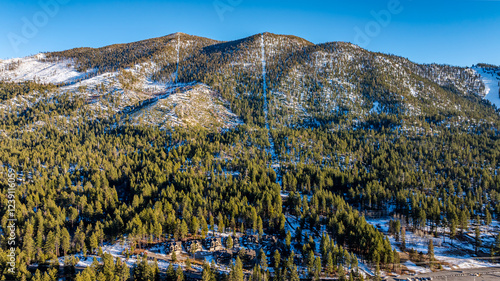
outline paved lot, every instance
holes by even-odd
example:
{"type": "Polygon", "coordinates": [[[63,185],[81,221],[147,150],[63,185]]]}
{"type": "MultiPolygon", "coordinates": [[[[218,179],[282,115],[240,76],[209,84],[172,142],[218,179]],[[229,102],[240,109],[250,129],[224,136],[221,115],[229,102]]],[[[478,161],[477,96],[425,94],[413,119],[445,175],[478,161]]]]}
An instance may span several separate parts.
{"type": "Polygon", "coordinates": [[[492,268],[485,268],[467,269],[459,270],[443,271],[430,273],[420,274],[413,276],[408,276],[404,275],[397,278],[392,277],[386,280],[394,281],[399,280],[432,280],[430,279],[425,279],[430,277],[434,280],[457,281],[500,281],[500,267],[496,267],[492,268]]]}

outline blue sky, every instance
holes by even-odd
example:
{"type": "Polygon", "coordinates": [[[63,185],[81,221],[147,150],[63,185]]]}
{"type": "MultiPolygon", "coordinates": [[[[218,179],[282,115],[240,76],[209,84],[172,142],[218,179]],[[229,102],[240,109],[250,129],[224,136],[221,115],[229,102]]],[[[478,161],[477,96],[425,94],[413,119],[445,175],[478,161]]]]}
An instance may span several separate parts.
{"type": "Polygon", "coordinates": [[[22,57],[44,51],[55,51],[78,47],[98,47],[116,43],[125,43],[180,32],[222,40],[233,40],[266,31],[281,34],[292,34],[316,43],[335,41],[344,41],[356,43],[369,50],[400,55],[420,63],[429,63],[433,62],[464,66],[469,66],[478,62],[485,62],[500,65],[500,1],[465,1],[389,0],[351,1],[239,0],[130,1],[62,0],[21,1],[16,0],[2,0],[0,16],[0,58],[22,57]]]}

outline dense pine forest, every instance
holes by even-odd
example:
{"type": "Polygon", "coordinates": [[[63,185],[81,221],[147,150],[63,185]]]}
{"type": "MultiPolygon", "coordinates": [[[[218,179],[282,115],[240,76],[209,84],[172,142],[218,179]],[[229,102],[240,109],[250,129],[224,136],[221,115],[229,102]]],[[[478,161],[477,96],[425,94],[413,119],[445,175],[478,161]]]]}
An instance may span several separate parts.
{"type": "MultiPolygon", "coordinates": [[[[130,242],[127,257],[168,241],[183,241],[210,236],[216,232],[274,237],[285,242],[269,255],[259,250],[254,267],[243,269],[244,259],[238,255],[225,273],[209,262],[201,263],[201,280],[318,280],[325,277],[338,277],[342,280],[381,279],[380,271],[399,272],[402,256],[416,255],[405,247],[405,231],[418,231],[440,238],[460,239],[469,229],[491,224],[500,214],[500,110],[481,97],[484,85],[471,69],[438,65],[418,65],[400,57],[370,52],[348,43],[313,44],[297,37],[263,34],[231,42],[222,42],[181,34],[98,49],[83,48],[47,54],[44,63],[71,59],[79,71],[91,71],[91,76],[113,71],[120,72],[147,61],[155,64],[150,79],[157,83],[165,83],[179,92],[191,83],[201,83],[211,88],[242,123],[234,127],[155,125],[143,122],[144,116],[125,111],[117,96],[125,93],[143,95],[128,89],[111,90],[109,85],[97,85],[92,97],[82,86],[76,91],[67,90],[66,85],[30,82],[0,82],[0,170],[1,207],[0,267],[2,280],[190,280],[191,260],[180,263],[173,257],[165,272],[159,268],[158,261],[141,255],[132,268],[101,249],[125,238],[130,242]],[[390,233],[401,246],[397,249],[392,246],[388,236],[367,221],[366,215],[377,214],[392,217],[390,233]],[[9,219],[15,219],[15,274],[10,271],[9,219]],[[82,270],[76,255],[96,257],[91,265],[82,270]],[[16,192],[13,199],[8,197],[11,171],[15,171],[16,192]],[[361,262],[374,270],[373,276],[363,276],[357,269],[361,262]],[[8,212],[9,199],[16,201],[14,218],[8,212]],[[306,268],[307,274],[299,276],[298,267],[306,268]]],[[[489,256],[500,256],[500,238],[490,248],[489,256]]],[[[430,251],[420,255],[419,260],[433,261],[430,251]]],[[[147,106],[137,106],[137,110],[147,110],[147,106]]]]}

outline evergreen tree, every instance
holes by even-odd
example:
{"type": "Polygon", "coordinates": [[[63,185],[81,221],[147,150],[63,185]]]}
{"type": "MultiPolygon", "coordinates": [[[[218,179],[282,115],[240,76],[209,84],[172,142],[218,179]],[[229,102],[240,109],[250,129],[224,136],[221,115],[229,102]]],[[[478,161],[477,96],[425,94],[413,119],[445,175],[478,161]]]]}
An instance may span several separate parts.
{"type": "Polygon", "coordinates": [[[478,226],[476,226],[475,229],[475,254],[478,255],[479,249],[481,247],[482,243],[481,238],[481,234],[480,230],[478,226]]]}
{"type": "Polygon", "coordinates": [[[281,256],[278,250],[275,250],[273,257],[273,267],[275,271],[275,272],[279,269],[281,260],[281,256]]]}
{"type": "Polygon", "coordinates": [[[495,242],[493,248],[492,255],[495,256],[500,256],[500,233],[498,233],[496,237],[495,242]]]}
{"type": "Polygon", "coordinates": [[[434,254],[434,252],[433,239],[429,239],[428,245],[428,249],[427,254],[429,258],[430,266],[432,268],[433,268],[434,254]]]}
{"type": "Polygon", "coordinates": [[[267,271],[268,261],[267,262],[267,257],[263,249],[260,249],[259,254],[259,259],[258,257],[259,263],[259,265],[263,272],[267,271]]]}
{"type": "Polygon", "coordinates": [[[176,271],[176,281],[184,281],[185,279],[183,271],[181,267],[179,266],[176,271]]]}
{"type": "Polygon", "coordinates": [[[339,280],[345,281],[346,279],[346,274],[344,268],[344,266],[343,265],[339,265],[338,270],[339,280]]]}
{"type": "Polygon", "coordinates": [[[319,281],[320,279],[321,274],[322,270],[322,266],[320,257],[316,257],[314,265],[314,280],[319,281]]]}
{"type": "Polygon", "coordinates": [[[166,280],[169,281],[175,281],[177,276],[176,277],[176,272],[174,268],[172,263],[171,262],[167,268],[166,275],[166,280]]]}
{"type": "Polygon", "coordinates": [[[393,270],[395,270],[399,268],[400,260],[400,256],[398,252],[397,252],[395,248],[393,252],[394,259],[394,263],[393,270]]]}
{"type": "Polygon", "coordinates": [[[241,259],[237,255],[233,269],[232,276],[233,274],[234,281],[243,281],[244,279],[243,265],[242,264],[241,259]]]}
{"type": "Polygon", "coordinates": [[[404,251],[406,250],[406,231],[404,227],[403,226],[401,233],[401,250],[404,251]]]}
{"type": "Polygon", "coordinates": [[[171,255],[171,259],[172,263],[178,262],[177,261],[177,256],[176,251],[173,251],[171,255]]]}
{"type": "Polygon", "coordinates": [[[232,249],[233,247],[233,240],[231,236],[229,235],[227,238],[226,242],[226,246],[228,249],[232,249]]]}
{"type": "Polygon", "coordinates": [[[70,235],[67,229],[66,228],[62,228],[62,232],[61,245],[63,252],[63,254],[65,257],[70,249],[71,244],[70,243],[70,235]]]}
{"type": "Polygon", "coordinates": [[[216,279],[214,277],[212,271],[209,264],[206,261],[203,265],[202,280],[205,281],[212,281],[216,279]]]}
{"type": "Polygon", "coordinates": [[[334,266],[332,254],[331,252],[328,252],[327,257],[326,271],[329,276],[331,276],[333,274],[334,270],[334,266]]]}

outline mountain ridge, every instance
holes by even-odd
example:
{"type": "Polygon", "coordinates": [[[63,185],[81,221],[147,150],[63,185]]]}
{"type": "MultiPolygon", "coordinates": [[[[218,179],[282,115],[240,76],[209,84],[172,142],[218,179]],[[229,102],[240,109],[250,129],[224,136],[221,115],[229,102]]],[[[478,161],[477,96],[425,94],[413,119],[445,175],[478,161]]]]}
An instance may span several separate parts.
{"type": "MultiPolygon", "coordinates": [[[[218,92],[231,113],[223,115],[230,116],[233,112],[246,124],[265,125],[265,111],[271,112],[271,126],[321,126],[349,119],[349,127],[368,119],[371,113],[404,116],[407,120],[420,116],[449,120],[461,116],[478,121],[491,119],[491,113],[483,114],[473,108],[484,102],[481,98],[487,96],[484,79],[476,69],[436,64],[417,64],[404,57],[367,50],[348,42],[331,42],[315,44],[297,36],[276,34],[265,32],[232,41],[222,41],[181,33],[175,33],[164,36],[123,44],[115,44],[98,48],[75,48],[64,51],[40,54],[26,58],[0,61],[0,78],[5,81],[34,81],[58,84],[60,91],[80,95],[92,100],[93,107],[110,109],[115,112],[121,112],[128,107],[136,108],[166,91],[185,88],[185,84],[200,83],[210,88],[205,93],[218,92]],[[265,95],[262,83],[265,75],[268,93],[265,95]]],[[[216,105],[206,104],[203,108],[210,108],[216,105]]]]}

